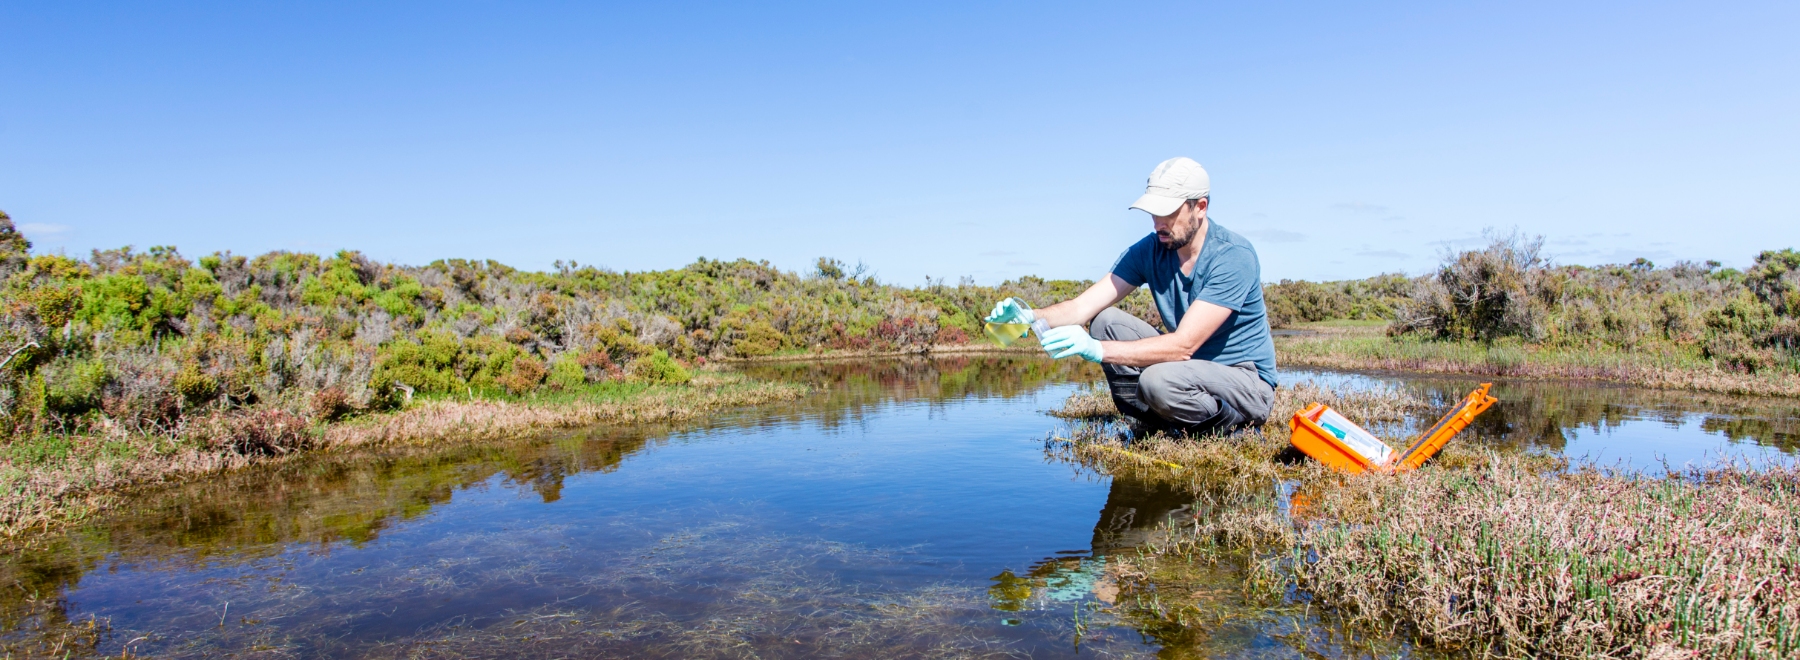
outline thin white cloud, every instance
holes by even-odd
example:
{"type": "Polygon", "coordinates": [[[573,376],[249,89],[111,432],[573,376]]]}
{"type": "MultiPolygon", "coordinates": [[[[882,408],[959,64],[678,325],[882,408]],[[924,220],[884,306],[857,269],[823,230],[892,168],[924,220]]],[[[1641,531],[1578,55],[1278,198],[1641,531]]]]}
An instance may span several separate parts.
{"type": "Polygon", "coordinates": [[[1388,250],[1365,250],[1355,253],[1356,256],[1380,258],[1401,259],[1410,258],[1409,254],[1390,249],[1388,250]]]}
{"type": "Polygon", "coordinates": [[[48,223],[21,223],[15,226],[17,230],[28,235],[53,236],[67,233],[73,230],[70,226],[48,223]]]}

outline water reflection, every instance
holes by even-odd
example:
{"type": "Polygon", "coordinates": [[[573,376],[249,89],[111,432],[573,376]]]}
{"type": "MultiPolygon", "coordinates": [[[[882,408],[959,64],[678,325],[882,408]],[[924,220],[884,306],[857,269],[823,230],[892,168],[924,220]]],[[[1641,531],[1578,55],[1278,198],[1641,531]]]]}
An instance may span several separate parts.
{"type": "MultiPolygon", "coordinates": [[[[1791,456],[1800,450],[1800,408],[1787,399],[1634,388],[1586,382],[1514,380],[1498,380],[1492,392],[1500,401],[1476,420],[1457,442],[1476,442],[1511,450],[1533,449],[1565,454],[1573,459],[1645,470],[1658,470],[1664,465],[1702,464],[1728,457],[1768,460],[1791,456]]],[[[1348,387],[1391,383],[1420,393],[1443,409],[1485,380],[1477,378],[1384,373],[1314,372],[1291,370],[1283,374],[1290,379],[1309,378],[1348,387]]]]}
{"type": "Polygon", "coordinates": [[[256,650],[294,656],[590,654],[679,657],[731,655],[744,648],[801,649],[815,655],[1066,653],[1066,621],[1044,616],[1006,627],[994,617],[982,590],[988,570],[1055,548],[1081,547],[1105,484],[1070,479],[1065,468],[1041,460],[1042,409],[1058,404],[1069,389],[1045,387],[1091,377],[1081,365],[987,358],[769,366],[757,371],[814,383],[819,393],[795,404],[732,414],[685,427],[600,428],[504,443],[317,456],[149,492],[85,527],[14,548],[0,564],[6,650],[27,650],[90,616],[110,620],[112,633],[84,641],[78,652],[210,655],[256,650]]]}
{"type": "MultiPolygon", "coordinates": [[[[1042,457],[1040,439],[1058,423],[1040,414],[1098,372],[1086,363],[1029,358],[971,357],[756,365],[754,376],[809,382],[817,393],[792,404],[739,412],[681,427],[595,428],[499,443],[316,456],[136,494],[129,505],[74,529],[11,548],[0,564],[0,643],[14,651],[72,642],[74,652],[212,655],[256,650],[281,656],[526,655],[628,655],[688,657],[755,652],[769,656],[1183,654],[1333,655],[1382,643],[1347,638],[1312,611],[1263,607],[1236,596],[1242,578],[1228,566],[1179,588],[1210,595],[1212,622],[1199,628],[1146,619],[1108,620],[1095,609],[1123,597],[1108,567],[1144,543],[1162,521],[1190,514],[1188,497],[1165,486],[1077,476],[1042,457]],[[112,633],[83,633],[77,624],[90,616],[110,620],[112,633]]],[[[1542,382],[1501,382],[1494,391],[1502,400],[1461,440],[1638,461],[1731,448],[1793,453],[1800,415],[1785,402],[1542,382]]],[[[1447,405],[1474,387],[1474,379],[1289,372],[1284,378],[1332,379],[1344,385],[1396,382],[1447,405]]]]}

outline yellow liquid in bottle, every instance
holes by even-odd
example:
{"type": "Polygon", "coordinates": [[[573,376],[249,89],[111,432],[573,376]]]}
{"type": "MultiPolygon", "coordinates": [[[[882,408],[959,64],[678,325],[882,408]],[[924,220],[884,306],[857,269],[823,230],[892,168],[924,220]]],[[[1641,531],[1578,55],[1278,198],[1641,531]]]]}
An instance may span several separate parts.
{"type": "Polygon", "coordinates": [[[984,333],[999,346],[1007,347],[1025,337],[1030,332],[1030,325],[1023,323],[994,323],[990,322],[984,324],[984,333]]]}

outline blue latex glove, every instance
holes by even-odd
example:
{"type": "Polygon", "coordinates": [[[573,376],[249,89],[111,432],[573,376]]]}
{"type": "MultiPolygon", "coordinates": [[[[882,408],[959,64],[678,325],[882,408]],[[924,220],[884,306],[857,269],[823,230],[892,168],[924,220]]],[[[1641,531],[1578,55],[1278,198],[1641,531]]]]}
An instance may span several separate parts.
{"type": "Polygon", "coordinates": [[[1016,298],[1009,297],[997,303],[991,312],[983,321],[990,323],[1028,324],[1036,318],[1031,309],[1023,304],[1016,298]]]}
{"type": "Polygon", "coordinates": [[[1089,335],[1085,328],[1078,325],[1070,325],[1050,329],[1041,336],[1040,343],[1050,356],[1057,359],[1077,355],[1091,362],[1102,362],[1103,350],[1100,342],[1089,335]]]}

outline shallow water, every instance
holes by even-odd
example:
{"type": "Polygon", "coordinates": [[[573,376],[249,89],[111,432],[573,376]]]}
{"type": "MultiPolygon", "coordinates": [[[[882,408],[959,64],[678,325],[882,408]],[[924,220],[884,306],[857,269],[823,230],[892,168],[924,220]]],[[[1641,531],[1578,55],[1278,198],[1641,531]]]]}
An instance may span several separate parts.
{"type": "Polygon", "coordinates": [[[1653,473],[1732,460],[1758,463],[1790,460],[1800,448],[1800,408],[1793,400],[1634,388],[1587,382],[1479,379],[1470,377],[1388,373],[1360,373],[1283,370],[1288,380],[1309,379],[1342,387],[1396,386],[1418,392],[1444,409],[1484,381],[1495,382],[1492,392],[1499,402],[1481,415],[1457,442],[1480,442],[1491,446],[1552,452],[1567,456],[1572,462],[1653,473]]]}
{"type": "MultiPolygon", "coordinates": [[[[807,381],[820,389],[803,402],[736,413],[686,428],[597,428],[489,445],[309,458],[153,492],[79,529],[15,548],[0,565],[0,638],[19,646],[93,618],[105,623],[77,652],[321,657],[1104,656],[1176,655],[1278,657],[1412,654],[1403,642],[1349,636],[1303,605],[1259,609],[1235,596],[1238,577],[1221,568],[1216,581],[1217,620],[1198,632],[1112,619],[1101,609],[1118,592],[1103,575],[1108,557],[1131,552],[1149,530],[1187,504],[1178,492],[1086,474],[1046,457],[1043,440],[1060,422],[1041,413],[1099,374],[1093,367],[1028,358],[996,357],[758,366],[756,376],[807,381]]],[[[1501,402],[1458,441],[1586,455],[1602,463],[1650,467],[1729,454],[1776,458],[1794,452],[1800,420],[1785,402],[1542,382],[1501,382],[1494,389],[1501,402]]],[[[1400,385],[1447,403],[1476,385],[1473,379],[1289,372],[1283,378],[1333,380],[1347,386],[1400,385]]]]}

